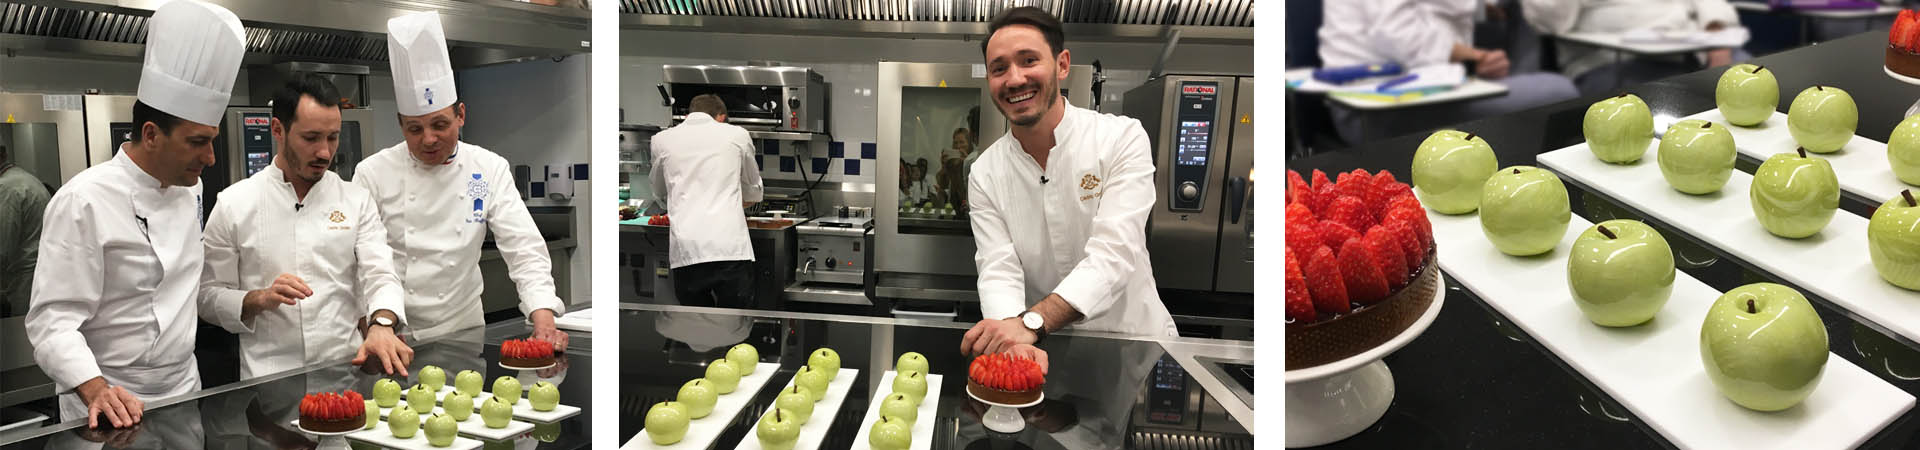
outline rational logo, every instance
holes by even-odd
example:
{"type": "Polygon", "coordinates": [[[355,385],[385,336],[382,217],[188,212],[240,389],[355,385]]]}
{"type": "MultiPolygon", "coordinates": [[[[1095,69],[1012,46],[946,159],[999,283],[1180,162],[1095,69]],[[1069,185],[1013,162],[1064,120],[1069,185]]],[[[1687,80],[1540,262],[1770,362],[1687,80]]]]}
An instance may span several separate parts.
{"type": "Polygon", "coordinates": [[[269,126],[271,123],[269,118],[265,117],[254,117],[250,116],[244,118],[243,121],[244,125],[249,126],[269,126]]]}
{"type": "Polygon", "coordinates": [[[1217,91],[1217,88],[1213,86],[1183,86],[1182,89],[1183,94],[1215,95],[1217,91]]]}

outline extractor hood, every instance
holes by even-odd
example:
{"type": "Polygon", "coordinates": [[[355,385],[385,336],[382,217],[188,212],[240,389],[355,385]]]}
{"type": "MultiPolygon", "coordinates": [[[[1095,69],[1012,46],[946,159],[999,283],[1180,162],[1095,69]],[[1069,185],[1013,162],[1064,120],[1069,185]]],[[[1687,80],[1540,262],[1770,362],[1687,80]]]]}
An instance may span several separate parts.
{"type": "Polygon", "coordinates": [[[884,37],[976,37],[985,34],[987,22],[1000,11],[1017,6],[1037,6],[1060,17],[1068,34],[1079,40],[1106,41],[1157,41],[1179,29],[1185,41],[1251,44],[1253,37],[1253,0],[989,0],[971,1],[931,0],[738,0],[714,1],[653,0],[620,0],[623,28],[647,30],[725,30],[730,33],[783,34],[884,37]]]}

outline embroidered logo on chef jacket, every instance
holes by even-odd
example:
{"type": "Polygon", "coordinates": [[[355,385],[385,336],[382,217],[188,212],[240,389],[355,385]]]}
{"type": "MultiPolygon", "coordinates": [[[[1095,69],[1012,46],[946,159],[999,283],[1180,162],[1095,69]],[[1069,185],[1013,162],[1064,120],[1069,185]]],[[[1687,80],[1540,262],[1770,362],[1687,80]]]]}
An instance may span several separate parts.
{"type": "MultiPolygon", "coordinates": [[[[334,224],[341,224],[346,221],[347,217],[344,213],[338,210],[333,210],[327,218],[334,224]]],[[[350,230],[352,226],[344,225],[328,225],[325,229],[332,231],[350,230]]]]}
{"type": "Polygon", "coordinates": [[[470,218],[466,221],[469,223],[485,223],[484,210],[484,201],[488,194],[488,184],[482,177],[481,173],[471,173],[472,178],[468,184],[467,194],[472,200],[472,208],[470,218]]]}
{"type": "MultiPolygon", "coordinates": [[[[1083,190],[1092,190],[1100,186],[1101,179],[1092,174],[1084,174],[1079,185],[1083,190]]],[[[1103,196],[1104,191],[1096,193],[1083,195],[1080,198],[1081,202],[1094,198],[1103,196]]]]}

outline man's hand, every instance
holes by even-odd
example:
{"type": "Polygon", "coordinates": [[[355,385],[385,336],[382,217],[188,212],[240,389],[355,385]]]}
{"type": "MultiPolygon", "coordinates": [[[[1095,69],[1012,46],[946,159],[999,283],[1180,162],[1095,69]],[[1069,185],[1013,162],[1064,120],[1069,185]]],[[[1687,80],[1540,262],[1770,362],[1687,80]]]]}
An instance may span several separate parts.
{"type": "Polygon", "coordinates": [[[1509,75],[1510,63],[1504,50],[1480,50],[1475,58],[1476,64],[1476,71],[1475,75],[1481,78],[1496,80],[1505,78],[1509,75]]]}
{"type": "Polygon", "coordinates": [[[83,439],[92,442],[103,444],[102,448],[129,448],[133,446],[141,430],[140,426],[120,429],[108,429],[80,428],[75,430],[76,434],[83,439]]]}
{"type": "Polygon", "coordinates": [[[390,375],[397,374],[404,377],[409,375],[407,368],[413,356],[413,350],[394,334],[393,330],[389,327],[376,325],[369,327],[364,341],[351,363],[356,365],[367,364],[369,356],[378,357],[385,374],[390,375]]]}
{"type": "Polygon", "coordinates": [[[1717,49],[1706,51],[1706,62],[1708,67],[1721,67],[1732,63],[1732,56],[1731,49],[1717,49]]]}
{"type": "Polygon", "coordinates": [[[143,415],[145,405],[122,387],[108,385],[103,377],[95,377],[76,387],[75,391],[88,406],[88,423],[90,428],[100,428],[98,417],[103,413],[107,416],[109,425],[115,428],[127,427],[139,423],[143,415]]]}
{"type": "Polygon", "coordinates": [[[1033,331],[1027,329],[1016,316],[1002,319],[988,319],[980,321],[965,334],[961,346],[961,352],[966,355],[978,355],[1000,353],[1017,344],[1025,344],[1029,346],[1038,340],[1033,331]]]}
{"type": "Polygon", "coordinates": [[[1014,344],[1007,347],[1004,351],[1014,356],[1028,359],[1037,363],[1043,375],[1047,374],[1049,370],[1048,356],[1047,352],[1030,344],[1014,344]]]}
{"type": "Polygon", "coordinates": [[[569,338],[567,333],[557,329],[553,311],[549,309],[540,309],[535,311],[528,317],[533,324],[532,338],[549,342],[553,344],[556,352],[562,352],[566,350],[569,338]]]}
{"type": "Polygon", "coordinates": [[[248,291],[243,299],[242,320],[249,321],[260,312],[276,308],[281,305],[295,305],[298,300],[305,299],[313,294],[312,290],[297,276],[287,273],[282,273],[266,288],[248,291]]]}

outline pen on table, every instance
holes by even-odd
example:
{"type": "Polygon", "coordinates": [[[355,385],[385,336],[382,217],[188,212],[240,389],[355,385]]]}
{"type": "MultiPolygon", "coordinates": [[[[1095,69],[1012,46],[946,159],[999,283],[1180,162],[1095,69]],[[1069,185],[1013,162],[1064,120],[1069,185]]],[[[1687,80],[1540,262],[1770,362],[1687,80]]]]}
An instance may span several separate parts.
{"type": "Polygon", "coordinates": [[[1417,79],[1419,74],[1413,73],[1386,81],[1376,88],[1376,92],[1388,92],[1391,88],[1411,82],[1417,79]]]}

